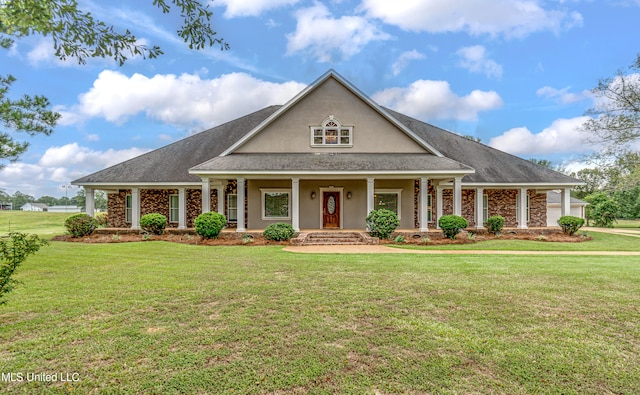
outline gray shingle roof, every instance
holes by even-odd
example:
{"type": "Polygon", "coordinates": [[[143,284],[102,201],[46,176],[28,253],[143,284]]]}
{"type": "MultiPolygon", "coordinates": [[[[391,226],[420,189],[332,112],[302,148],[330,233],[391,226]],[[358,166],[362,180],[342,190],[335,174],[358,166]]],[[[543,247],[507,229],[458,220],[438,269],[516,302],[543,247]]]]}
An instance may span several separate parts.
{"type": "Polygon", "coordinates": [[[106,184],[141,183],[200,182],[200,178],[189,173],[189,169],[242,171],[255,170],[314,170],[318,169],[350,171],[365,170],[395,170],[399,171],[416,170],[462,170],[475,169],[475,173],[466,175],[463,179],[463,183],[524,183],[579,184],[578,180],[439,128],[391,110],[385,109],[390,114],[446,157],[440,158],[430,154],[395,155],[387,154],[338,154],[334,155],[292,154],[233,154],[223,157],[218,156],[282,106],[271,106],[137,157],[73,181],[74,184],[102,183],[106,184]]]}
{"type": "Polygon", "coordinates": [[[222,157],[217,157],[192,169],[195,172],[218,171],[241,172],[266,171],[327,172],[342,171],[353,172],[382,171],[399,172],[422,171],[445,172],[473,172],[471,168],[451,159],[428,154],[361,154],[339,153],[329,153],[325,154],[233,154],[222,157]]]}

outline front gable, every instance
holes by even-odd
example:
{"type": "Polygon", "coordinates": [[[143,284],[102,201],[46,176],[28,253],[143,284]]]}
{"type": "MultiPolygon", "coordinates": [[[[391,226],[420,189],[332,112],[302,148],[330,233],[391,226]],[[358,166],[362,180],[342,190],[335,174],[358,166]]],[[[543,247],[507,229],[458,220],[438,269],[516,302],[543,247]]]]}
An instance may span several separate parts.
{"type": "Polygon", "coordinates": [[[306,89],[221,155],[225,156],[232,153],[352,153],[416,153],[442,155],[341,77],[334,72],[330,71],[306,89]]]}

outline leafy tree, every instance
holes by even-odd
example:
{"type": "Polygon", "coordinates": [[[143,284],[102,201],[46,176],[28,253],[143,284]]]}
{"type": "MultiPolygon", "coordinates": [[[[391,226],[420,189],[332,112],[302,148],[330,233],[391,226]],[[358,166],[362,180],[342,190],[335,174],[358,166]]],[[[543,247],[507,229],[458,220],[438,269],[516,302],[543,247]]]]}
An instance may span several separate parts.
{"type": "Polygon", "coordinates": [[[555,165],[554,165],[552,161],[545,159],[530,158],[529,160],[530,162],[543,167],[562,173],[566,173],[566,166],[562,165],[563,164],[555,165]]]}
{"type": "Polygon", "coordinates": [[[33,202],[36,200],[33,196],[25,194],[19,191],[16,191],[12,196],[13,209],[18,210],[25,204],[29,202],[33,202]]]}
{"type": "MultiPolygon", "coordinates": [[[[79,8],[76,0],[0,0],[0,47],[10,48],[16,40],[33,35],[39,35],[51,38],[56,56],[63,60],[71,58],[83,64],[90,58],[110,58],[123,65],[130,56],[140,56],[144,58],[155,58],[164,52],[157,46],[147,47],[131,31],[117,32],[114,27],[94,18],[91,14],[79,8]]],[[[48,109],[50,104],[47,98],[39,95],[33,96],[25,95],[19,99],[11,99],[8,94],[11,84],[16,81],[12,75],[0,76],[0,169],[3,165],[1,161],[16,161],[28,147],[28,143],[17,141],[14,132],[24,132],[32,136],[38,134],[50,135],[61,115],[48,109]]],[[[152,4],[165,13],[169,13],[174,5],[179,10],[182,20],[182,26],[176,32],[191,49],[198,50],[220,44],[220,49],[228,49],[228,45],[223,39],[218,37],[211,25],[212,14],[207,3],[199,0],[153,0],[152,4]]]]}
{"type": "Polygon", "coordinates": [[[470,135],[464,135],[463,137],[469,140],[474,141],[479,143],[483,142],[482,141],[480,137],[478,137],[470,135]]]}
{"type": "Polygon", "coordinates": [[[45,195],[40,197],[35,201],[38,203],[43,203],[48,205],[51,206],[57,205],[58,199],[54,197],[45,195]]]}
{"type": "Polygon", "coordinates": [[[583,129],[589,136],[591,143],[604,144],[605,148],[601,154],[605,156],[617,156],[629,152],[630,144],[640,140],[640,53],[635,60],[626,70],[620,70],[612,77],[601,79],[592,91],[596,104],[586,112],[592,117],[583,125],[583,129]]]}
{"type": "Polygon", "coordinates": [[[589,204],[586,208],[585,212],[588,222],[593,219],[594,223],[593,226],[611,228],[616,221],[616,215],[619,211],[619,206],[609,195],[603,192],[597,192],[584,198],[589,204]]]}
{"type": "Polygon", "coordinates": [[[36,235],[27,235],[23,233],[15,232],[10,232],[8,239],[0,239],[0,305],[6,304],[6,300],[2,300],[4,296],[11,291],[18,282],[11,278],[22,262],[24,262],[28,256],[34,254],[39,250],[41,246],[48,244],[45,240],[41,239],[36,235]]]}

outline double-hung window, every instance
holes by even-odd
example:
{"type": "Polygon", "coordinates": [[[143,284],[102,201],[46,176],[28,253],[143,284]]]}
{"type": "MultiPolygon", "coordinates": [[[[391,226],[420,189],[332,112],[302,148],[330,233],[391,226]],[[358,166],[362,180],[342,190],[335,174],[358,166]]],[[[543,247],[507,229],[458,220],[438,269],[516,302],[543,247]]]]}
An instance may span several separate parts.
{"type": "Polygon", "coordinates": [[[169,195],[169,222],[171,223],[175,223],[179,222],[179,195],[175,194],[171,194],[173,195],[169,195]]]}
{"type": "Polygon", "coordinates": [[[483,214],[483,221],[485,221],[486,222],[488,218],[488,203],[489,199],[487,194],[484,194],[483,197],[483,208],[482,206],[483,214]]]}
{"type": "Polygon", "coordinates": [[[132,195],[128,194],[127,194],[125,198],[125,219],[126,223],[131,223],[132,221],[132,195]]]}
{"type": "Polygon", "coordinates": [[[228,221],[233,222],[237,222],[238,205],[237,204],[237,194],[227,194],[227,217],[228,221]]]}

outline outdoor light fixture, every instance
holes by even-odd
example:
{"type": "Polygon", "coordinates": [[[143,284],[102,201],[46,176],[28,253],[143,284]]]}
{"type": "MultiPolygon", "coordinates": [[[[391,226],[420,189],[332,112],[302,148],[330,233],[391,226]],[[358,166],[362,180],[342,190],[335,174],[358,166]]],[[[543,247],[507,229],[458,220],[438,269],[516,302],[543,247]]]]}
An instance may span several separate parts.
{"type": "Polygon", "coordinates": [[[347,199],[351,199],[352,197],[352,192],[348,191],[350,192],[347,192],[347,199]]]}
{"type": "Polygon", "coordinates": [[[316,195],[316,192],[314,191],[312,191],[310,197],[312,198],[310,199],[315,199],[316,195]]]}

